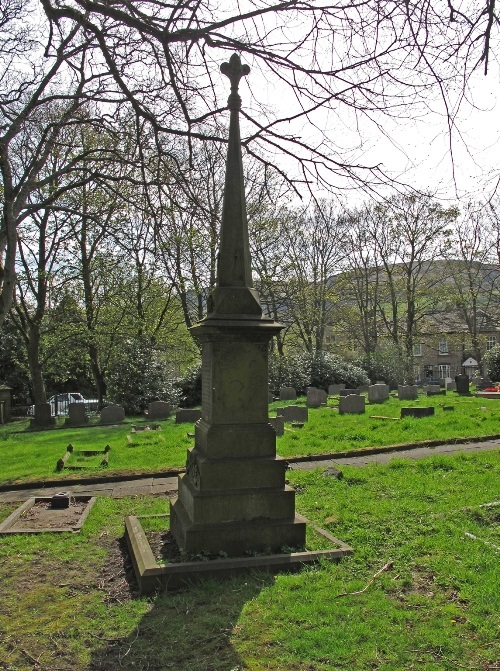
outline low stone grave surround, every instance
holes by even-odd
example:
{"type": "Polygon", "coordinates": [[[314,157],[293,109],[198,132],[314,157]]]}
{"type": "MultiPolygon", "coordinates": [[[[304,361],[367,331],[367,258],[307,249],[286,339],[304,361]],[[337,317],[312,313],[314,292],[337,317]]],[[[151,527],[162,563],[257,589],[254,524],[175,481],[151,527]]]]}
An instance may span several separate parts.
{"type": "Polygon", "coordinates": [[[75,456],[91,458],[102,456],[100,463],[93,468],[106,467],[109,465],[109,455],[111,448],[108,444],[103,450],[75,450],[73,445],[69,444],[64,455],[56,462],[56,470],[60,471],[65,468],[71,470],[81,470],[93,467],[91,466],[83,464],[79,465],[66,463],[70,460],[71,456],[75,456]]]}
{"type": "Polygon", "coordinates": [[[70,506],[62,508],[53,504],[53,499],[58,497],[36,497],[30,498],[19,507],[5,520],[0,525],[0,534],[23,533],[46,533],[69,532],[74,533],[80,531],[92,507],[96,501],[96,497],[74,495],[70,495],[70,506]]]}
{"type": "Polygon", "coordinates": [[[401,418],[407,417],[409,416],[417,418],[432,416],[435,414],[435,407],[403,407],[400,414],[401,418]]]}

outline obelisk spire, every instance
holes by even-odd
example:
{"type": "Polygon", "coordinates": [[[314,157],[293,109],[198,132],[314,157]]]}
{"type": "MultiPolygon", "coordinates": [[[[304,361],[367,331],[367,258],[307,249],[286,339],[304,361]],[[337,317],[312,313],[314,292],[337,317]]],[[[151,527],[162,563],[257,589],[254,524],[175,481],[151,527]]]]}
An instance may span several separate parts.
{"type": "Polygon", "coordinates": [[[248,238],[248,231],[241,150],[239,119],[239,111],[241,107],[241,98],[238,92],[239,83],[241,78],[249,73],[250,69],[248,65],[242,65],[238,54],[233,54],[228,62],[223,63],[220,68],[221,72],[228,77],[231,83],[231,92],[228,99],[228,107],[230,111],[230,122],[221,233],[217,280],[219,286],[252,286],[250,256],[248,238]]]}
{"type": "Polygon", "coordinates": [[[229,78],[231,85],[231,92],[228,99],[228,107],[230,111],[230,122],[223,206],[219,253],[217,267],[216,287],[212,293],[208,305],[208,316],[231,315],[262,315],[258,294],[252,287],[251,260],[249,246],[243,168],[242,164],[239,113],[241,106],[241,98],[238,92],[240,79],[251,71],[249,66],[241,64],[240,56],[233,54],[228,62],[223,63],[220,68],[222,73],[229,78]]]}

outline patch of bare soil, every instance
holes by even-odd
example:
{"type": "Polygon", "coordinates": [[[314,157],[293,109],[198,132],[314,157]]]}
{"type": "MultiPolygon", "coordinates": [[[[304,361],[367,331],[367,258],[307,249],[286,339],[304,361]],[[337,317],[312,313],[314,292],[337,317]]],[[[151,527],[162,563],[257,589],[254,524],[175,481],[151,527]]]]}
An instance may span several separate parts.
{"type": "Polygon", "coordinates": [[[100,544],[106,549],[107,555],[105,563],[98,576],[97,588],[105,593],[104,602],[110,604],[119,603],[123,603],[139,596],[139,591],[135,576],[134,570],[126,542],[124,538],[116,539],[112,539],[100,538],[100,544]]]}
{"type": "Polygon", "coordinates": [[[71,501],[69,507],[61,509],[53,508],[50,501],[39,501],[23,513],[19,519],[15,522],[11,528],[16,530],[37,529],[37,530],[63,528],[67,527],[71,528],[77,525],[81,517],[88,505],[88,501],[71,501]]]}
{"type": "Polygon", "coordinates": [[[146,532],[146,536],[156,561],[160,563],[175,563],[186,560],[181,554],[172,533],[169,531],[154,531],[146,532]]]}

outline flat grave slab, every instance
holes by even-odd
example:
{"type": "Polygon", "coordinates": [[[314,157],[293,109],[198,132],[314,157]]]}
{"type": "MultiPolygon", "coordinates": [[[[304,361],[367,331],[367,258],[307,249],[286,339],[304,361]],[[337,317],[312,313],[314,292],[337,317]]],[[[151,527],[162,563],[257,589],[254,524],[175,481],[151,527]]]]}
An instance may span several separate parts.
{"type": "Polygon", "coordinates": [[[0,526],[0,534],[27,533],[79,532],[96,500],[94,496],[76,496],[70,495],[70,503],[68,508],[53,508],[53,497],[32,497],[16,509],[0,526]]]}

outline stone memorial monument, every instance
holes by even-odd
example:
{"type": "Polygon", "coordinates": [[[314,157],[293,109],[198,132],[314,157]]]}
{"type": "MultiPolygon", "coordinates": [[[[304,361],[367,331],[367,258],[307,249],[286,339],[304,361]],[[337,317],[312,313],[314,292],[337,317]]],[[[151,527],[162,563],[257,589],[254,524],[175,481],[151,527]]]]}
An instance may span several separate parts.
{"type": "Polygon", "coordinates": [[[285,461],[276,456],[276,431],[268,421],[268,347],[271,339],[283,326],[263,315],[258,294],[252,284],[239,125],[240,98],[238,91],[240,78],[249,73],[249,66],[242,65],[238,55],[233,54],[229,62],[222,65],[220,71],[230,79],[231,91],[228,101],[230,121],[225,187],[216,285],[207,301],[207,316],[192,328],[191,333],[202,346],[202,416],[195,426],[195,447],[188,451],[186,473],[179,476],[178,497],[171,504],[170,529],[179,547],[189,553],[204,551],[234,555],[267,549],[277,552],[284,546],[293,547],[304,546],[306,524],[295,515],[295,492],[285,484],[285,461]]]}

